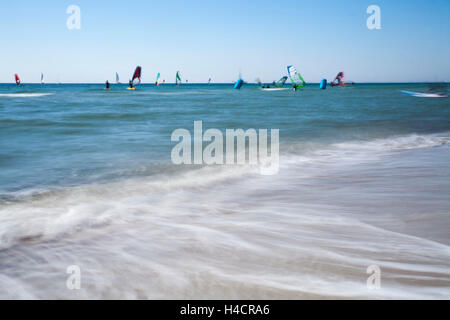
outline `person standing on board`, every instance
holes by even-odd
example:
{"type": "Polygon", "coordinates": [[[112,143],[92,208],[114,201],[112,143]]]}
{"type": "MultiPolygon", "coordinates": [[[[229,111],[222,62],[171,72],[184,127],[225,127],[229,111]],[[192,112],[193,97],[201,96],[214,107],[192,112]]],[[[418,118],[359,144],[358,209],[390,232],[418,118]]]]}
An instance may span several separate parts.
{"type": "Polygon", "coordinates": [[[106,89],[109,90],[110,88],[110,84],[108,80],[106,82],[106,89]]]}
{"type": "Polygon", "coordinates": [[[131,88],[133,88],[133,83],[131,79],[129,82],[130,89],[131,88]]]}

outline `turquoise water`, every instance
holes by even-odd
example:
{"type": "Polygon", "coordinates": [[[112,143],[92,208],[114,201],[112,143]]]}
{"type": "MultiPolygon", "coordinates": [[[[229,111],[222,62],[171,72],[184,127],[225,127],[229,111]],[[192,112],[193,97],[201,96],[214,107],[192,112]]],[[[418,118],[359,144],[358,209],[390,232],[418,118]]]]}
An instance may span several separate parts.
{"type": "Polygon", "coordinates": [[[230,85],[141,86],[135,91],[128,91],[124,85],[113,86],[110,92],[95,84],[75,85],[0,85],[0,297],[65,298],[345,298],[412,298],[423,297],[448,298],[450,283],[449,224],[450,202],[450,100],[418,98],[402,95],[399,90],[424,92],[427,88],[422,84],[361,84],[353,87],[319,90],[316,84],[299,91],[264,92],[254,85],[247,85],[239,92],[230,85]],[[171,134],[175,129],[184,128],[193,132],[193,122],[202,120],[204,129],[280,129],[280,173],[274,176],[261,176],[248,166],[176,166],[171,163],[171,134]],[[64,289],[67,265],[79,264],[85,275],[86,287],[76,292],[64,289]],[[366,289],[366,267],[379,264],[385,275],[381,291],[366,289]]]}
{"type": "Polygon", "coordinates": [[[228,128],[280,128],[281,150],[300,154],[304,152],[302,144],[306,144],[305,148],[347,141],[367,141],[399,135],[440,133],[450,130],[450,111],[448,99],[416,99],[399,94],[399,89],[424,90],[421,85],[361,85],[354,88],[342,88],[319,91],[316,86],[307,88],[302,93],[286,92],[262,92],[254,86],[248,86],[241,91],[230,90],[230,85],[195,85],[154,87],[149,85],[140,87],[136,92],[125,91],[125,86],[114,86],[111,91],[104,90],[103,85],[28,85],[18,88],[12,85],[1,85],[0,90],[0,129],[2,134],[0,159],[2,168],[0,175],[2,195],[32,189],[44,189],[118,178],[135,174],[153,174],[152,165],[170,164],[170,151],[175,144],[170,141],[171,132],[178,128],[186,128],[192,132],[194,120],[202,120],[204,129],[215,128],[224,131],[228,128]],[[51,94],[47,96],[31,96],[34,94],[51,94]]]}

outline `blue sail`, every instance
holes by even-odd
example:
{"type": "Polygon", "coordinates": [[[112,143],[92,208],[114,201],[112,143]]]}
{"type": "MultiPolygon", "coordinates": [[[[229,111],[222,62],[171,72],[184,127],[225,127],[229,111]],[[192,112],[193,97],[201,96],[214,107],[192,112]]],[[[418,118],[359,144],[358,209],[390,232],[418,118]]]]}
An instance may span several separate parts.
{"type": "Polygon", "coordinates": [[[238,89],[237,90],[241,89],[242,85],[243,87],[244,81],[242,78],[239,78],[236,82],[234,86],[234,89],[238,89]]]}

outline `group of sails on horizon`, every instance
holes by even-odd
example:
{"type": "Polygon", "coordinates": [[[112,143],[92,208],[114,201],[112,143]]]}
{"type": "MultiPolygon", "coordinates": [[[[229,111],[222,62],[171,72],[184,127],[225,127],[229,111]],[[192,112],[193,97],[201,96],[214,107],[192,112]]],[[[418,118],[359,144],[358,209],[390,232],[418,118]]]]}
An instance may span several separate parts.
{"type": "MultiPolygon", "coordinates": [[[[288,76],[283,76],[277,81],[272,81],[273,88],[268,85],[263,85],[259,79],[255,80],[262,90],[269,91],[288,90],[285,86],[288,79],[290,79],[292,87],[296,91],[305,87],[306,83],[301,75],[294,66],[287,66],[288,76]]],[[[426,92],[401,91],[401,93],[409,96],[425,98],[447,98],[447,88],[444,84],[432,83],[428,91],[426,92]]],[[[343,87],[352,86],[356,83],[352,81],[346,81],[343,70],[337,74],[337,75],[332,82],[330,82],[331,87],[343,87]]],[[[133,90],[141,83],[142,68],[141,66],[137,66],[129,83],[129,87],[126,89],[133,90]]],[[[234,86],[235,89],[241,89],[245,82],[240,75],[234,86]]],[[[175,85],[178,86],[182,83],[180,71],[177,71],[175,77],[175,85]]],[[[166,83],[164,79],[161,83],[161,75],[158,71],[156,78],[155,85],[159,86],[166,83]]],[[[17,72],[14,76],[16,85],[20,86],[22,82],[17,72]]],[[[320,89],[326,89],[327,83],[327,79],[322,79],[320,85],[320,89]]],[[[121,84],[118,72],[115,72],[116,84],[121,84]]],[[[44,85],[44,75],[42,72],[40,78],[40,83],[44,85]]],[[[106,89],[110,90],[110,85],[108,81],[106,81],[106,89]]],[[[208,78],[208,85],[211,84],[212,79],[208,78]]]]}
{"type": "MultiPolygon", "coordinates": [[[[303,88],[306,84],[303,78],[293,65],[287,67],[289,78],[295,90],[303,88]]],[[[142,66],[137,66],[129,83],[131,89],[140,84],[141,82],[142,66]]],[[[276,89],[277,88],[280,89],[284,87],[287,80],[288,80],[288,76],[283,76],[280,80],[272,82],[276,89]]],[[[332,86],[341,84],[345,83],[343,80],[343,72],[340,72],[334,81],[333,80],[332,86]]],[[[177,71],[175,77],[175,85],[177,86],[182,83],[180,71],[177,71]]],[[[158,71],[155,84],[157,86],[161,85],[161,75],[158,71]]],[[[240,77],[235,88],[240,89],[245,82],[240,77]]],[[[18,74],[15,74],[15,81],[18,86],[22,83],[18,74]]],[[[121,84],[119,75],[116,71],[115,76],[116,80],[116,84],[121,84]]],[[[41,73],[41,84],[44,84],[44,75],[45,74],[41,73]]],[[[211,84],[212,79],[210,77],[208,80],[208,84],[211,84]]],[[[165,80],[162,81],[164,85],[165,80]]],[[[268,85],[267,89],[271,87],[268,85]]],[[[256,82],[260,83],[259,81],[256,82]]]]}

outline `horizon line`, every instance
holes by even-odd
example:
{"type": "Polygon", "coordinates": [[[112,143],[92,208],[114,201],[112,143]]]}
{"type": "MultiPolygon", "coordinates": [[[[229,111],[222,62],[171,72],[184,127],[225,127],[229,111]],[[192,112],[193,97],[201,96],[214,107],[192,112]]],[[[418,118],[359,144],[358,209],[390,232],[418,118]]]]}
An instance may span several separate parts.
{"type": "MultiPolygon", "coordinates": [[[[380,82],[354,82],[355,85],[360,84],[410,84],[443,83],[448,84],[450,81],[420,81],[406,82],[402,81],[386,82],[380,82]]],[[[50,82],[46,83],[36,82],[27,82],[19,84],[21,85],[31,84],[44,85],[49,85],[72,84],[84,84],[101,85],[105,85],[106,82],[50,82]]],[[[222,85],[235,84],[235,80],[231,82],[219,82],[215,83],[201,82],[197,82],[179,83],[178,86],[203,84],[210,85],[222,85]]],[[[15,82],[0,82],[0,85],[15,85],[17,86],[15,82]]],[[[158,86],[171,85],[175,85],[175,82],[167,82],[158,86]]],[[[128,85],[128,83],[114,83],[110,82],[110,85],[128,85]]],[[[148,83],[141,83],[138,85],[156,85],[153,81],[148,83]]],[[[245,84],[253,84],[258,85],[258,82],[245,82],[245,84]]],[[[320,82],[310,82],[305,85],[312,84],[320,84],[320,82]]],[[[260,82],[266,84],[271,84],[271,82],[260,82]]]]}

